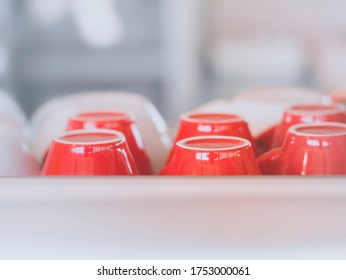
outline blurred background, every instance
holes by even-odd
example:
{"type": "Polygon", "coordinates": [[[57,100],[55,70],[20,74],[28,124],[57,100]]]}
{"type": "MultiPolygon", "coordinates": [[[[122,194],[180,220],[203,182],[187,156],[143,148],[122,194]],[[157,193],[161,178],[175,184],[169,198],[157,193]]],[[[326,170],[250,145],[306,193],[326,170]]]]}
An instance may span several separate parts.
{"type": "Polygon", "coordinates": [[[173,120],[182,112],[190,110],[202,103],[215,98],[229,98],[240,91],[263,86],[307,86],[327,92],[346,86],[346,2],[342,0],[256,0],[36,0],[0,0],[0,86],[14,96],[29,116],[44,102],[56,96],[85,91],[102,90],[120,90],[137,92],[149,98],[168,121],[173,120]]]}

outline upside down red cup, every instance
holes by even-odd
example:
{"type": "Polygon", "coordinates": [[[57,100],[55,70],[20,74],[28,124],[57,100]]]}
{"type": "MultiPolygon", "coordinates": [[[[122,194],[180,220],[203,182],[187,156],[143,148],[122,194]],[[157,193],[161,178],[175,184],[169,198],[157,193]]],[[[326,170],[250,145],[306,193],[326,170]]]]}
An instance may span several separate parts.
{"type": "Polygon", "coordinates": [[[127,143],[141,175],[152,175],[153,173],[150,161],[145,151],[142,139],[133,117],[125,113],[121,112],[87,112],[78,114],[69,118],[67,130],[86,129],[91,129],[100,128],[116,130],[122,132],[125,136],[127,143]]]}
{"type": "Polygon", "coordinates": [[[41,175],[81,175],[85,176],[98,175],[138,175],[138,170],[127,145],[125,137],[121,132],[117,131],[101,129],[95,130],[76,130],[67,132],[63,135],[53,140],[44,163],[41,175]]]}
{"type": "Polygon", "coordinates": [[[227,136],[214,136],[201,136],[186,138],[177,142],[174,148],[172,157],[169,163],[164,168],[161,173],[161,175],[259,175],[260,171],[253,152],[250,141],[242,138],[227,136]]]}
{"type": "Polygon", "coordinates": [[[346,124],[329,122],[321,122],[323,123],[305,124],[300,124],[290,127],[282,147],[274,149],[264,154],[258,158],[259,165],[263,174],[270,175],[346,175],[346,124]]]}
{"type": "MultiPolygon", "coordinates": [[[[176,143],[180,140],[190,137],[201,136],[215,135],[222,136],[232,136],[244,138],[250,141],[255,155],[258,154],[256,146],[255,141],[249,130],[247,122],[243,118],[239,116],[230,114],[222,113],[201,113],[195,112],[193,113],[188,113],[181,115],[180,119],[179,126],[176,137],[174,143],[176,143]]],[[[168,160],[171,158],[174,147],[174,145],[168,158],[168,160]]]]}
{"type": "Polygon", "coordinates": [[[281,123],[276,127],[274,131],[273,136],[270,147],[273,148],[279,147],[282,145],[288,130],[292,125],[303,123],[328,122],[340,122],[345,123],[346,119],[345,120],[344,107],[340,104],[333,104],[329,105],[317,104],[310,105],[300,105],[294,106],[289,109],[285,111],[281,123]]]}

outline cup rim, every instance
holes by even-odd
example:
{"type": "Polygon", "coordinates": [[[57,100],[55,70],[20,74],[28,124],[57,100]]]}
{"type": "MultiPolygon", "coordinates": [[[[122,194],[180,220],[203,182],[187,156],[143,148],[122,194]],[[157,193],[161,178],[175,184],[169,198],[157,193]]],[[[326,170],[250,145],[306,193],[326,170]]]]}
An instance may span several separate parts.
{"type": "Polygon", "coordinates": [[[250,147],[252,146],[250,141],[246,139],[240,137],[228,136],[206,135],[208,136],[200,136],[190,137],[179,140],[175,145],[181,148],[196,151],[222,151],[233,150],[245,147],[250,147]],[[199,148],[188,146],[185,143],[188,141],[198,140],[202,140],[203,139],[215,139],[236,140],[241,141],[244,143],[234,146],[230,147],[216,148],[199,148]]]}
{"type": "Polygon", "coordinates": [[[314,123],[309,123],[297,124],[292,126],[288,129],[288,133],[290,133],[301,136],[312,137],[330,137],[341,136],[346,135],[346,124],[338,122],[318,122],[314,123]],[[345,128],[345,132],[333,133],[327,134],[307,133],[298,131],[298,129],[302,128],[311,127],[318,127],[320,126],[334,127],[336,126],[341,128],[345,128]]]}
{"type": "Polygon", "coordinates": [[[90,122],[100,122],[119,121],[125,121],[127,120],[134,121],[135,118],[133,114],[131,114],[121,111],[105,111],[99,110],[101,111],[88,111],[80,112],[74,115],[69,117],[69,120],[75,121],[90,122]],[[92,116],[89,120],[89,116],[86,115],[92,115],[94,114],[109,114],[109,117],[105,117],[101,119],[93,119],[92,116]]]}
{"type": "Polygon", "coordinates": [[[299,104],[294,105],[285,111],[285,114],[295,115],[298,116],[313,115],[324,116],[342,113],[344,113],[345,109],[345,108],[344,104],[334,102],[330,104],[319,103],[299,104]],[[304,107],[306,108],[311,107],[311,108],[315,107],[319,107],[322,109],[318,110],[307,110],[301,109],[299,107],[304,107]]]}
{"type": "Polygon", "coordinates": [[[119,131],[115,130],[107,129],[77,129],[79,130],[75,130],[67,131],[63,134],[58,137],[54,138],[53,141],[58,143],[70,145],[99,145],[117,143],[121,143],[125,142],[125,137],[123,133],[119,131]],[[114,138],[108,140],[96,141],[83,141],[85,142],[71,141],[59,139],[66,136],[69,136],[79,134],[96,134],[110,134],[114,136],[114,138]]]}
{"type": "Polygon", "coordinates": [[[226,113],[218,112],[188,112],[186,113],[185,113],[180,116],[180,120],[186,121],[192,123],[236,123],[241,121],[245,121],[245,119],[239,115],[226,113]],[[215,115],[224,116],[228,117],[224,119],[208,120],[201,120],[197,118],[195,118],[191,117],[194,115],[215,115]]]}

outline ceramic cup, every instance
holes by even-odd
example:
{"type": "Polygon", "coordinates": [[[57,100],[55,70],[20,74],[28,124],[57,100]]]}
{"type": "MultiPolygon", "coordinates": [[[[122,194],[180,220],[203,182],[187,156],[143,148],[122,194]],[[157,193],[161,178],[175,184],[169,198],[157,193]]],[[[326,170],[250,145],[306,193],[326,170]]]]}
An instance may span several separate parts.
{"type": "Polygon", "coordinates": [[[139,175],[138,170],[128,147],[124,134],[118,131],[103,129],[95,130],[75,130],[67,132],[63,135],[53,140],[45,161],[41,174],[44,175],[131,175],[139,175]]]}
{"type": "Polygon", "coordinates": [[[289,128],[283,146],[269,151],[258,158],[258,162],[263,174],[274,175],[346,175],[346,124],[333,122],[322,122],[311,124],[298,124],[289,128]]]}
{"type": "Polygon", "coordinates": [[[0,89],[0,120],[6,120],[18,125],[18,126],[22,127],[26,125],[26,118],[21,108],[14,98],[9,94],[5,92],[0,89]]]}
{"type": "Polygon", "coordinates": [[[12,125],[7,122],[0,122],[0,176],[28,176],[39,175],[40,171],[39,165],[34,157],[26,138],[18,131],[17,127],[12,125]]]}
{"type": "MultiPolygon", "coordinates": [[[[244,138],[250,141],[255,155],[258,154],[254,139],[251,134],[249,130],[247,122],[241,117],[237,115],[230,114],[224,113],[206,113],[192,112],[181,115],[178,129],[174,143],[185,138],[199,136],[215,135],[224,136],[232,136],[244,138]]],[[[173,148],[169,154],[168,161],[169,161],[173,152],[173,148]]]]}
{"type": "Polygon", "coordinates": [[[346,123],[345,110],[344,106],[336,103],[328,105],[320,104],[298,105],[290,107],[289,109],[285,111],[281,120],[281,123],[272,127],[265,131],[259,136],[255,139],[257,144],[260,149],[266,151],[273,148],[279,147],[282,145],[288,130],[292,125],[303,123],[328,122],[337,122],[346,123]]]}
{"type": "Polygon", "coordinates": [[[256,175],[261,174],[254,155],[250,141],[239,137],[223,136],[210,136],[201,136],[186,138],[177,142],[174,148],[172,157],[170,161],[161,172],[161,175],[256,175]]]}
{"type": "Polygon", "coordinates": [[[34,149],[35,155],[40,162],[43,160],[51,143],[52,139],[56,138],[63,134],[66,129],[66,125],[69,117],[83,112],[110,111],[121,111],[126,112],[136,117],[136,124],[139,130],[147,153],[150,159],[154,173],[158,173],[162,168],[165,163],[171,144],[167,131],[167,127],[165,122],[160,114],[155,107],[147,98],[142,95],[129,92],[111,91],[97,91],[95,92],[86,92],[61,96],[54,98],[43,104],[35,111],[31,118],[30,125],[33,137],[34,149]]]}
{"type": "Polygon", "coordinates": [[[332,99],[328,96],[321,93],[304,88],[259,88],[253,90],[237,93],[232,99],[216,100],[205,104],[193,111],[206,112],[219,112],[236,114],[244,117],[247,121],[252,135],[257,136],[266,129],[280,122],[283,113],[287,108],[296,104],[312,104],[317,103],[330,104],[332,99]]]}
{"type": "Polygon", "coordinates": [[[86,129],[95,129],[100,128],[116,130],[122,132],[125,136],[127,143],[141,175],[152,175],[153,172],[149,158],[145,151],[141,135],[137,126],[135,123],[134,117],[122,112],[107,112],[99,111],[97,112],[91,112],[81,113],[69,118],[67,130],[86,129]]]}

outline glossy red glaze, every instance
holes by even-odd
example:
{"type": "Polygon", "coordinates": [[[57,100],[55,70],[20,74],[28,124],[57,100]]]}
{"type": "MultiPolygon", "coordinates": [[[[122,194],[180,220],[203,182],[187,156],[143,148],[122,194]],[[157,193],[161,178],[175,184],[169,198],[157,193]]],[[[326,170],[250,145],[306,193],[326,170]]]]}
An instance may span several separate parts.
{"type": "MultiPolygon", "coordinates": [[[[232,136],[244,138],[250,141],[255,155],[258,155],[258,153],[255,141],[249,130],[248,126],[245,120],[239,116],[230,114],[218,113],[188,113],[181,116],[179,126],[176,137],[174,141],[174,144],[180,140],[190,137],[201,136],[215,135],[222,136],[232,136]]],[[[168,158],[168,162],[171,157],[173,152],[174,145],[168,158]]]]}
{"type": "Polygon", "coordinates": [[[160,175],[259,175],[260,171],[251,147],[251,143],[247,140],[242,138],[225,136],[198,136],[184,139],[176,143],[171,160],[162,171],[160,175]]]}
{"type": "Polygon", "coordinates": [[[134,121],[128,114],[120,112],[89,112],[87,113],[82,113],[75,116],[69,118],[67,130],[86,129],[93,129],[100,128],[116,130],[122,132],[125,136],[129,147],[136,164],[141,175],[152,175],[153,173],[150,161],[145,151],[141,136],[139,130],[134,121]]]}
{"type": "Polygon", "coordinates": [[[309,124],[300,124],[292,126],[289,130],[283,145],[281,148],[276,148],[264,154],[257,159],[263,174],[272,175],[346,175],[346,124],[327,122],[323,123],[309,124]]]}
{"type": "Polygon", "coordinates": [[[127,145],[124,135],[120,132],[116,131],[100,129],[101,130],[77,130],[68,132],[57,139],[53,140],[42,169],[41,175],[78,175],[82,176],[95,175],[139,175],[138,170],[127,145]]]}
{"type": "Polygon", "coordinates": [[[303,123],[329,122],[339,122],[344,123],[346,122],[344,109],[341,104],[324,105],[322,104],[315,104],[313,105],[300,105],[294,106],[285,112],[282,119],[280,124],[276,128],[273,134],[271,143],[269,148],[274,148],[279,147],[283,144],[286,134],[289,128],[293,125],[303,123]]]}

